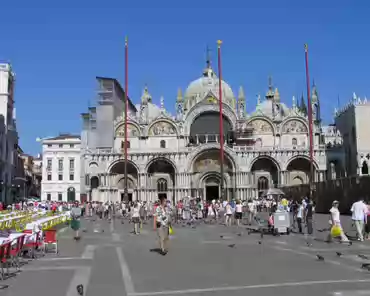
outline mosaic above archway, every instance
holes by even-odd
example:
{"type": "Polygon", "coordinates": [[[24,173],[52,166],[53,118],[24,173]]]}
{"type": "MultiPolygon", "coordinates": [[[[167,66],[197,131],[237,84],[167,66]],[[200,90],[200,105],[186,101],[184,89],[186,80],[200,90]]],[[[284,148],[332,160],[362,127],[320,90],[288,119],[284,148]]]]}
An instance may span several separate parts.
{"type": "Polygon", "coordinates": [[[176,134],[176,130],[174,126],[170,123],[165,121],[160,121],[151,126],[149,130],[149,136],[169,135],[174,135],[176,134]]]}
{"type": "Polygon", "coordinates": [[[307,129],[305,125],[301,121],[295,120],[291,120],[284,124],[284,125],[282,129],[282,133],[307,133],[307,129]]]}
{"type": "MultiPolygon", "coordinates": [[[[128,133],[128,137],[138,137],[140,133],[139,132],[138,128],[135,125],[129,124],[127,126],[128,133]]],[[[121,125],[116,129],[116,137],[124,137],[125,135],[125,124],[121,125]]]]}
{"type": "Polygon", "coordinates": [[[264,120],[260,119],[257,119],[250,121],[247,125],[248,128],[252,128],[255,134],[256,133],[258,134],[263,133],[273,133],[273,130],[271,124],[264,120]]]}

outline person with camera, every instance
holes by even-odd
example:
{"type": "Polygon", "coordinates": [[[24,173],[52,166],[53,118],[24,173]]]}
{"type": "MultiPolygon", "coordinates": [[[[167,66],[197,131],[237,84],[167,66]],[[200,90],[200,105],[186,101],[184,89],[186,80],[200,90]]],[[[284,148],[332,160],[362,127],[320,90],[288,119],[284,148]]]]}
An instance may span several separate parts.
{"type": "Polygon", "coordinates": [[[156,229],[159,240],[160,248],[160,254],[165,255],[167,254],[168,250],[169,232],[169,228],[171,223],[170,218],[170,211],[167,206],[167,200],[168,199],[164,198],[160,201],[160,203],[156,208],[154,216],[154,229],[155,231],[156,229]]]}

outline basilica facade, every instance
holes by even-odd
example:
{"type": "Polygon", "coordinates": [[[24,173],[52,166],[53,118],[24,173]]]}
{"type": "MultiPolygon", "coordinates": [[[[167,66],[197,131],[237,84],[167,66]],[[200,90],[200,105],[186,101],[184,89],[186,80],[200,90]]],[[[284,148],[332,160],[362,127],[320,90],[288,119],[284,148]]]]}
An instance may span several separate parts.
{"type": "MultiPolygon", "coordinates": [[[[149,87],[145,87],[139,104],[135,105],[129,99],[127,141],[125,143],[124,112],[124,91],[116,79],[97,77],[99,98],[95,107],[90,107],[88,112],[82,114],[83,124],[81,139],[81,192],[87,194],[91,200],[110,201],[123,200],[125,186],[124,163],[124,150],[127,145],[128,152],[127,177],[129,200],[154,200],[164,196],[175,201],[187,196],[215,199],[222,197],[246,199],[256,197],[267,188],[309,183],[310,174],[309,141],[307,107],[303,97],[298,100],[293,96],[291,108],[287,106],[281,101],[279,90],[273,86],[270,78],[265,95],[258,95],[255,100],[256,108],[251,114],[246,113],[246,99],[242,86],[235,96],[229,84],[222,81],[222,114],[224,137],[224,168],[222,177],[220,172],[219,89],[219,79],[208,62],[201,77],[190,83],[185,91],[178,90],[176,101],[175,114],[170,114],[166,109],[163,97],[158,106],[153,103],[149,87]],[[224,192],[220,192],[223,181],[224,192]]],[[[324,180],[327,176],[327,157],[320,117],[320,104],[317,90],[314,84],[311,96],[313,115],[313,157],[314,181],[324,180]]]]}

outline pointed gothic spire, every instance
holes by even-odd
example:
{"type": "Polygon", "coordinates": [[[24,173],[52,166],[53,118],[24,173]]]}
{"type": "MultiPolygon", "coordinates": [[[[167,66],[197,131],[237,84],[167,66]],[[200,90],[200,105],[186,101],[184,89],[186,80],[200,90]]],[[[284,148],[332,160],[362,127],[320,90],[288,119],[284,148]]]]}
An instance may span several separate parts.
{"type": "Polygon", "coordinates": [[[296,99],[294,95],[293,94],[292,101],[292,108],[295,109],[297,108],[296,101],[296,99]]]}
{"type": "Polygon", "coordinates": [[[280,95],[278,89],[279,88],[275,88],[274,97],[274,101],[278,103],[279,101],[280,103],[280,95]]]}
{"type": "Polygon", "coordinates": [[[164,109],[165,111],[164,100],[163,94],[160,98],[160,108],[163,113],[164,109]]]}
{"type": "Polygon", "coordinates": [[[302,92],[301,99],[301,100],[299,108],[302,113],[306,116],[307,116],[307,107],[305,101],[305,99],[303,94],[302,92]]]}
{"type": "Polygon", "coordinates": [[[261,101],[261,97],[260,94],[257,94],[257,104],[256,109],[259,110],[260,110],[261,101]]]}
{"type": "Polygon", "coordinates": [[[209,68],[207,69],[211,68],[211,62],[210,49],[208,45],[207,44],[206,51],[206,68],[209,68]]]}
{"type": "Polygon", "coordinates": [[[274,100],[272,99],[274,99],[274,93],[273,89],[272,76],[270,75],[268,79],[268,90],[265,97],[266,97],[266,99],[274,100]]]}
{"type": "Polygon", "coordinates": [[[242,86],[240,86],[238,94],[238,100],[245,99],[245,96],[244,91],[242,86]]]}
{"type": "Polygon", "coordinates": [[[179,88],[177,94],[177,102],[182,102],[183,99],[182,92],[181,88],[179,88]]]}

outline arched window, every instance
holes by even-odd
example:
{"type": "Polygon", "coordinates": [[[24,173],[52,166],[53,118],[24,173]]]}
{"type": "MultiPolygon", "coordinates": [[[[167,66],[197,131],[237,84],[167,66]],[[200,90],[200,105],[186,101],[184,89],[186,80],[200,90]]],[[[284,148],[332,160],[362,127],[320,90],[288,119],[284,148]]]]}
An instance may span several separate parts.
{"type": "Polygon", "coordinates": [[[292,139],[292,144],[293,146],[297,146],[297,139],[295,138],[292,139]]]}
{"type": "Polygon", "coordinates": [[[365,161],[363,161],[361,170],[361,174],[363,175],[367,175],[369,174],[367,162],[365,161]]]}
{"type": "Polygon", "coordinates": [[[157,191],[160,192],[167,192],[168,188],[167,184],[167,180],[166,180],[162,178],[158,180],[157,183],[157,191]]]}
{"type": "Polygon", "coordinates": [[[258,185],[257,183],[258,191],[268,190],[267,189],[269,188],[268,179],[265,177],[260,177],[258,180],[258,185]]]}
{"type": "Polygon", "coordinates": [[[161,140],[160,143],[160,148],[166,148],[166,141],[165,140],[161,140]]]}
{"type": "MultiPolygon", "coordinates": [[[[124,149],[125,147],[125,143],[124,141],[121,141],[121,149],[124,149]]],[[[129,150],[130,146],[130,141],[125,142],[128,143],[127,144],[127,147],[129,150]]]]}

